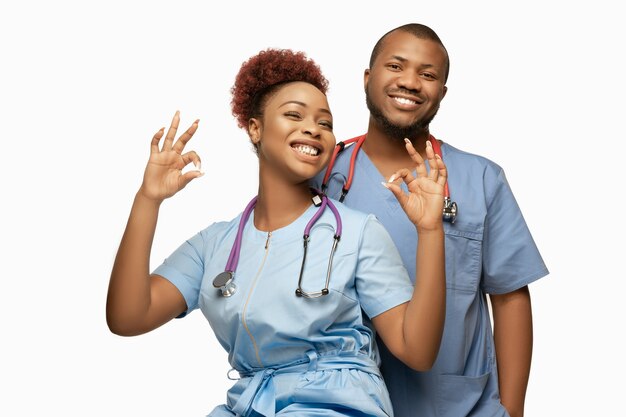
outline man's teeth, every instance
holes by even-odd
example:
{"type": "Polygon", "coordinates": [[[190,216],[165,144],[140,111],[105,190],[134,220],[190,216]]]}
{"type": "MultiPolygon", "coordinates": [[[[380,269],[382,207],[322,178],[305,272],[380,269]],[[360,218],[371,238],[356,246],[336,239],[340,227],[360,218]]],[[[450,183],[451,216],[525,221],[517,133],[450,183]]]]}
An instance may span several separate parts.
{"type": "Polygon", "coordinates": [[[307,155],[316,156],[318,155],[319,151],[317,148],[307,145],[299,144],[297,144],[293,146],[294,149],[299,152],[307,155]]]}
{"type": "Polygon", "coordinates": [[[409,99],[398,97],[394,97],[394,99],[398,102],[402,104],[416,104],[416,101],[411,100],[409,99]]]}

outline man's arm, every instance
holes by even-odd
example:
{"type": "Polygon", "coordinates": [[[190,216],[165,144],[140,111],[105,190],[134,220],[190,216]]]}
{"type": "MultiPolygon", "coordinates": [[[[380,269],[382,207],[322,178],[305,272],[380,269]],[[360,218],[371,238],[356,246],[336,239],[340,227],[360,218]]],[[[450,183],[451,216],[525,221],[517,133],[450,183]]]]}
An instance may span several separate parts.
{"type": "Polygon", "coordinates": [[[501,402],[512,417],[522,417],[524,413],[524,404],[526,391],[529,378],[532,354],[533,334],[531,301],[528,287],[525,286],[517,290],[504,294],[491,294],[490,298],[493,311],[495,345],[501,402]]]}

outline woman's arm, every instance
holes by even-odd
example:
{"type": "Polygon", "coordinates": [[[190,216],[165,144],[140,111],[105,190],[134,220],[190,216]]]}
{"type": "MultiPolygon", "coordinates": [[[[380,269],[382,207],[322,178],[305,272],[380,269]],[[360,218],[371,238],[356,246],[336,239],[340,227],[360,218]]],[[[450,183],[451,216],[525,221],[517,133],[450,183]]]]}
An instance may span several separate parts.
{"type": "Polygon", "coordinates": [[[198,128],[198,120],[175,142],[174,141],[180,118],[177,111],[160,150],[158,144],[164,133],[164,128],[154,135],[151,145],[150,158],[145,171],[143,182],[135,197],[127,225],[119,247],[110,278],[106,308],[107,324],[112,332],[120,335],[131,336],[149,332],[182,313],[186,308],[186,303],[182,295],[175,286],[162,277],[149,274],[149,260],[160,206],[164,199],[170,197],[183,188],[192,180],[202,175],[199,169],[182,174],[182,169],[192,161],[199,168],[200,160],[197,154],[193,151],[182,154],[183,149],[198,128]]]}
{"type": "Polygon", "coordinates": [[[415,225],[419,237],[416,258],[416,273],[415,286],[412,299],[373,318],[373,325],[388,349],[408,366],[420,372],[431,368],[437,356],[442,336],[445,317],[445,297],[446,289],[445,276],[444,235],[442,217],[444,194],[447,172],[442,160],[435,155],[428,141],[426,152],[431,172],[426,171],[425,163],[408,140],[407,150],[416,164],[417,178],[414,178],[408,169],[401,170],[392,176],[387,186],[394,194],[409,218],[415,225]],[[403,179],[410,193],[404,194],[400,187],[392,182],[396,178],[403,179]]]}

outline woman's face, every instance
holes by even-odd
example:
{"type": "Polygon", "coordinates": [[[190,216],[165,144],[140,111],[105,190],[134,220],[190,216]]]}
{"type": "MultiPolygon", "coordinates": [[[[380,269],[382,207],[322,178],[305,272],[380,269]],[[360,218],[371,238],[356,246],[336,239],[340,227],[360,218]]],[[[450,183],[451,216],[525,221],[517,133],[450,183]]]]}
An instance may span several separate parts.
{"type": "Polygon", "coordinates": [[[319,173],[327,165],[335,144],[335,137],[332,130],[333,126],[332,117],[326,97],[317,87],[305,82],[291,82],[281,87],[266,101],[263,116],[259,119],[250,119],[249,132],[252,140],[257,146],[261,170],[272,171],[284,178],[297,183],[307,181],[319,173]]]}

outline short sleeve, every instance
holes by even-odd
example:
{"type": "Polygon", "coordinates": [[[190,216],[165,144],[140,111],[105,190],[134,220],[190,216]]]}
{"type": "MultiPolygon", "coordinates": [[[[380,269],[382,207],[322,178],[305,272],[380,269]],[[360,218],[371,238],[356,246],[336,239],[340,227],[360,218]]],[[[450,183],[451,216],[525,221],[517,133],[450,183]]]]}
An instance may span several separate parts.
{"type": "Polygon", "coordinates": [[[487,202],[487,214],[485,222],[485,233],[483,241],[483,276],[482,285],[485,292],[495,294],[504,294],[520,288],[548,274],[547,269],[529,230],[503,171],[491,172],[492,180],[487,173],[485,180],[492,183],[490,187],[493,191],[487,202]]]}
{"type": "Polygon", "coordinates": [[[188,308],[180,318],[197,308],[201,284],[204,271],[204,260],[202,255],[204,252],[204,240],[202,231],[185,242],[166,258],[163,263],[154,270],[153,274],[162,276],[174,284],[184,297],[188,308]]]}
{"type": "Polygon", "coordinates": [[[359,247],[358,260],[356,270],[356,289],[363,310],[370,319],[386,311],[410,300],[413,293],[413,286],[396,247],[383,225],[372,215],[368,215],[363,230],[359,247]]]}

